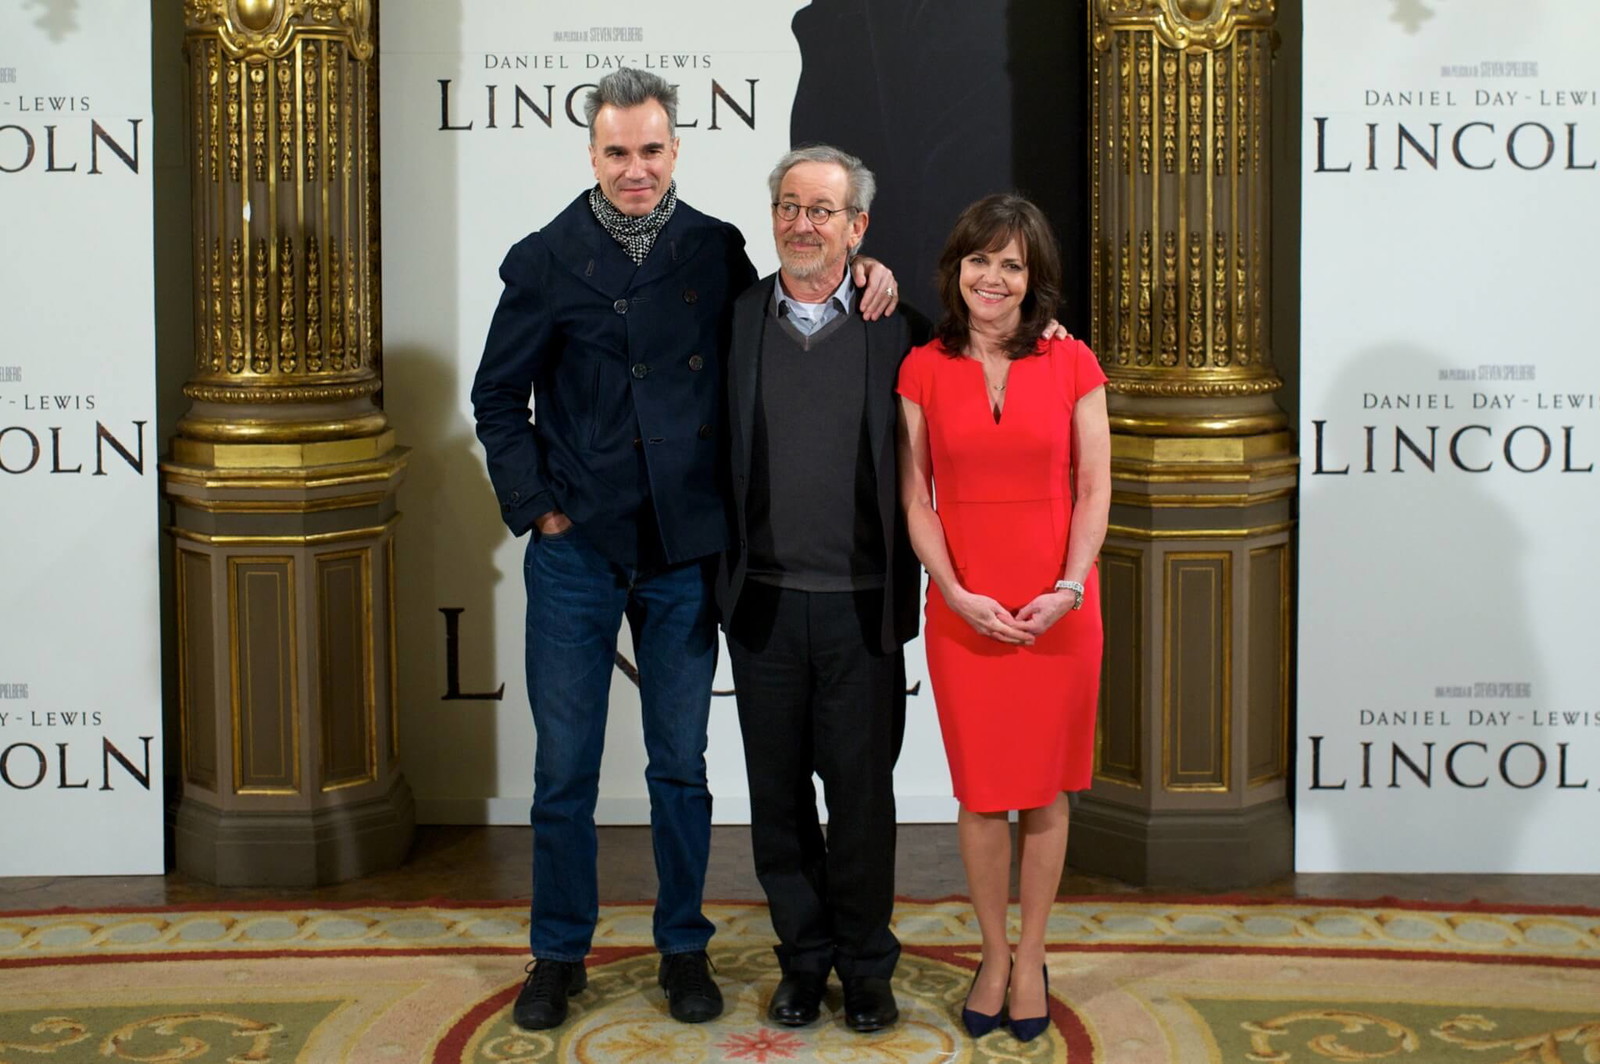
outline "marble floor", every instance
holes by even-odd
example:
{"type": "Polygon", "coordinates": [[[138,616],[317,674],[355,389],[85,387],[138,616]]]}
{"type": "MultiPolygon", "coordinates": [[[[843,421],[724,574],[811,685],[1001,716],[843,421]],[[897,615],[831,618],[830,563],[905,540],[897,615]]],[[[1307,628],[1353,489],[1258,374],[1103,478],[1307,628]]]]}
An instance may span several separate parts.
{"type": "MultiPolygon", "coordinates": [[[[486,900],[525,898],[530,892],[531,829],[519,827],[426,826],[419,828],[411,857],[401,868],[354,881],[315,889],[219,888],[176,873],[136,877],[0,877],[0,910],[221,904],[259,900],[327,901],[486,900]]],[[[1387,898],[1449,905],[1475,901],[1505,905],[1600,906],[1600,876],[1412,875],[1317,875],[1293,875],[1231,895],[1264,898],[1309,898],[1363,901],[1387,898]]],[[[897,891],[901,896],[928,899],[966,892],[953,825],[901,826],[897,850],[897,891]]],[[[639,901],[654,897],[655,883],[648,830],[642,827],[601,828],[599,876],[603,901],[639,901]]],[[[747,827],[715,827],[705,894],[708,899],[734,901],[762,898],[752,867],[747,827]]],[[[1069,869],[1062,882],[1063,898],[1079,895],[1184,894],[1169,890],[1144,890],[1114,880],[1076,874],[1069,869]]]]}

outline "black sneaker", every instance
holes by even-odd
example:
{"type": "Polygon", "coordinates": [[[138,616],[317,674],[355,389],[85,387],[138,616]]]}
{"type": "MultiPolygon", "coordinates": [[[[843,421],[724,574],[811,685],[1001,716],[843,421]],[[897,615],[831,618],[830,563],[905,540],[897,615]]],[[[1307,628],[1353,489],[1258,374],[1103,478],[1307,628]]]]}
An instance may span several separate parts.
{"type": "Polygon", "coordinates": [[[568,1012],[568,997],[585,989],[587,985],[586,971],[582,962],[570,962],[548,959],[536,959],[527,966],[527,976],[513,1008],[513,1022],[523,1029],[538,1030],[556,1027],[566,1020],[568,1012]]]}
{"type": "Polygon", "coordinates": [[[699,1023],[714,1019],[723,1012],[723,995],[710,974],[710,962],[704,950],[665,954],[661,960],[658,981],[666,996],[674,1020],[685,1023],[699,1023]]]}

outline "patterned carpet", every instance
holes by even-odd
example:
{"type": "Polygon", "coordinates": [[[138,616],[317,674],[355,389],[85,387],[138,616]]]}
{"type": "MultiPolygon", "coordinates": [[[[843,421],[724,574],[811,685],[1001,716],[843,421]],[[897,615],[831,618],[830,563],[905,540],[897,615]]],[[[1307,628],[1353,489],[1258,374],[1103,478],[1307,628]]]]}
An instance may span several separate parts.
{"type": "Polygon", "coordinates": [[[352,1062],[439,1064],[530,1064],[554,1060],[621,1064],[697,1064],[703,1062],[874,1064],[973,1061],[1164,1064],[1402,1061],[1408,1064],[1593,1064],[1600,1061],[1600,911],[1435,911],[1409,905],[1079,899],[1056,906],[1050,938],[1053,1029],[1026,1047],[999,1031],[974,1044],[955,1020],[976,960],[971,910],[961,900],[899,904],[896,929],[906,948],[896,979],[903,1021],[887,1033],[856,1035],[843,1025],[835,986],[822,1022],[805,1030],[776,1029],[764,1021],[763,1006],[777,979],[770,924],[761,906],[722,904],[708,908],[719,929],[711,950],[729,1006],[722,1019],[696,1027],[671,1022],[655,980],[648,906],[608,906],[590,960],[590,989],[574,999],[573,1017],[558,1032],[524,1033],[508,1022],[525,957],[526,910],[519,903],[0,914],[0,1064],[352,1062]]]}

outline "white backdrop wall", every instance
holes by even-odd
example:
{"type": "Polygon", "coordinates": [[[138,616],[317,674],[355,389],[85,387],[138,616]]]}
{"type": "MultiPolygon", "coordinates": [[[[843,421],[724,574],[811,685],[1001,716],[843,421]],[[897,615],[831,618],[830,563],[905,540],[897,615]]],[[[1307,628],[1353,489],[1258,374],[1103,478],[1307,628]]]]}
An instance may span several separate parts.
{"type": "Polygon", "coordinates": [[[0,308],[5,333],[0,348],[0,538],[5,589],[0,601],[0,875],[148,874],[163,871],[161,714],[158,649],[157,528],[151,180],[150,9],[147,0],[107,0],[89,12],[59,5],[0,4],[0,308]]]}
{"type": "Polygon", "coordinates": [[[1600,7],[1588,0],[1399,5],[1383,0],[1307,3],[1304,38],[1302,334],[1302,451],[1297,866],[1301,871],[1600,872],[1593,826],[1600,807],[1600,568],[1594,556],[1600,457],[1600,369],[1592,320],[1600,229],[1600,77],[1592,49],[1600,37],[1600,7]]]}
{"type": "MultiPolygon", "coordinates": [[[[534,740],[523,675],[523,546],[503,528],[474,434],[468,393],[499,290],[497,267],[510,245],[551,218],[593,181],[582,114],[583,92],[618,64],[657,70],[679,87],[681,149],[676,174],[684,200],[740,226],[759,272],[775,269],[765,177],[789,144],[790,114],[802,61],[789,24],[803,0],[775,0],[738,6],[738,19],[713,0],[666,3],[629,0],[579,8],[512,0],[445,0],[385,7],[381,28],[385,406],[413,454],[401,504],[406,515],[399,542],[401,736],[407,771],[424,822],[526,823],[534,740]]],[[[901,820],[953,820],[954,805],[919,643],[910,648],[907,738],[896,778],[901,820]]],[[[648,821],[636,688],[617,670],[613,686],[598,817],[604,823],[648,821]]],[[[713,701],[708,762],[718,822],[746,822],[749,799],[725,652],[713,701]]],[[[625,629],[620,652],[632,658],[625,629]]]]}

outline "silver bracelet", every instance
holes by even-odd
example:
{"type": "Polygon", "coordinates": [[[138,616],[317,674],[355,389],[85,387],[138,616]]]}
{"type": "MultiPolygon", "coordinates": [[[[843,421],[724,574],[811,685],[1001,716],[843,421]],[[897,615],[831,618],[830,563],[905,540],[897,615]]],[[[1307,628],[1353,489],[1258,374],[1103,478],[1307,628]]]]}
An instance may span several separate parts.
{"type": "Polygon", "coordinates": [[[1085,586],[1080,582],[1068,580],[1058,580],[1053,587],[1055,591],[1069,590],[1073,591],[1077,597],[1071,609],[1077,610],[1082,607],[1085,596],[1085,586]]]}

